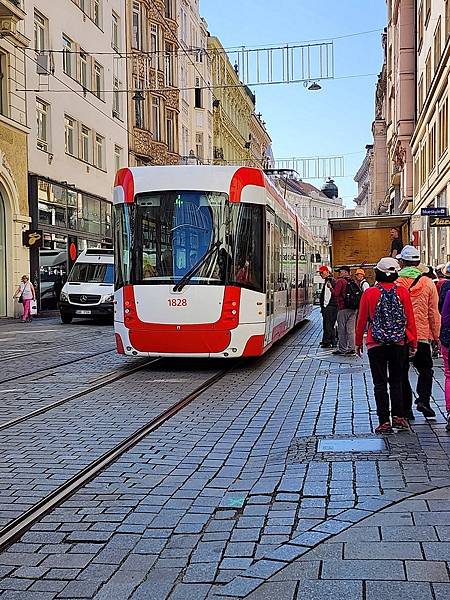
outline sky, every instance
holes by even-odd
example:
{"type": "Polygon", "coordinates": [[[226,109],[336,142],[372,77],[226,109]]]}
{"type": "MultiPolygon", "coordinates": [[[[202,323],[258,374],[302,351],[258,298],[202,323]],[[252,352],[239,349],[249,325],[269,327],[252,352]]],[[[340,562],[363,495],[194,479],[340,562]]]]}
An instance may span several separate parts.
{"type": "MultiPolygon", "coordinates": [[[[300,83],[250,88],[256,93],[257,112],[261,112],[272,141],[275,158],[326,156],[344,156],[345,177],[335,179],[340,195],[348,207],[355,207],[353,199],[357,194],[357,186],[353,178],[364,157],[366,144],[372,143],[371,125],[374,117],[375,86],[382,63],[381,33],[386,24],[386,0],[278,0],[274,2],[266,0],[200,0],[200,13],[207,20],[209,32],[219,38],[225,48],[237,46],[256,46],[293,43],[334,38],[334,79],[320,81],[321,91],[309,91],[300,83]],[[368,31],[372,33],[336,39],[340,37],[368,31]]],[[[319,187],[324,181],[315,179],[310,182],[319,187]]]]}

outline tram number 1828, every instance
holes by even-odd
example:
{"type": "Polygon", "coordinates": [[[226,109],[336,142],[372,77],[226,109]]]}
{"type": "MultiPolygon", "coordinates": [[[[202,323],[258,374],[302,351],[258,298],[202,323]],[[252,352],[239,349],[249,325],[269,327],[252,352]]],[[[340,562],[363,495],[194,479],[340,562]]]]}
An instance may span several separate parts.
{"type": "Polygon", "coordinates": [[[168,305],[171,307],[184,307],[188,306],[188,302],[186,298],[176,298],[172,299],[168,299],[168,305]]]}

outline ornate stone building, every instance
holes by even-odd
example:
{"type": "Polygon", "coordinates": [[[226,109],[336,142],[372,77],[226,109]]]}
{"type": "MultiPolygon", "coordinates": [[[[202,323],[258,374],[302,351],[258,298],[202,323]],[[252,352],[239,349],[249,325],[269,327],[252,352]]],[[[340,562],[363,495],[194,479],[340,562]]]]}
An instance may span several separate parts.
{"type": "Polygon", "coordinates": [[[127,0],[127,32],[126,36],[127,66],[127,88],[132,91],[127,94],[128,107],[129,149],[129,165],[178,164],[180,160],[179,151],[179,96],[177,66],[177,57],[179,49],[176,15],[177,8],[175,0],[127,0]]]}
{"type": "Polygon", "coordinates": [[[25,92],[21,91],[25,88],[25,65],[23,49],[29,45],[29,39],[24,36],[24,21],[26,14],[21,7],[23,3],[0,0],[0,177],[0,317],[14,316],[13,294],[19,283],[21,275],[29,272],[29,253],[22,243],[22,231],[29,228],[29,221],[27,179],[27,138],[29,131],[27,127],[25,92]]]}
{"type": "Polygon", "coordinates": [[[353,180],[358,184],[358,194],[354,201],[357,206],[354,213],[358,216],[365,216],[378,213],[374,211],[372,192],[373,172],[374,154],[373,145],[366,145],[366,153],[362,163],[353,180]]]}
{"type": "Polygon", "coordinates": [[[212,82],[214,91],[213,110],[213,163],[218,164],[243,164],[263,166],[270,143],[270,139],[260,116],[255,115],[256,98],[249,88],[240,82],[237,66],[232,66],[220,42],[217,37],[211,36],[208,40],[208,50],[212,63],[212,82]]]}

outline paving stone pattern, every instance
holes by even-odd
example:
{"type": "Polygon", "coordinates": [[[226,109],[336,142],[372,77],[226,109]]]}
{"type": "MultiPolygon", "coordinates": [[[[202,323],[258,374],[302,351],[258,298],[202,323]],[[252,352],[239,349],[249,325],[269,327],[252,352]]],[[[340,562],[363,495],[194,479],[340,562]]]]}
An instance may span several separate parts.
{"type": "MultiPolygon", "coordinates": [[[[426,544],[444,543],[437,530],[450,538],[450,508],[437,515],[429,500],[424,500],[417,523],[413,510],[389,513],[389,526],[394,527],[381,538],[383,515],[379,510],[412,494],[450,484],[449,471],[450,436],[444,432],[442,411],[432,424],[419,415],[413,433],[396,434],[385,451],[368,456],[317,454],[315,442],[321,437],[370,436],[377,420],[367,364],[351,358],[340,359],[317,348],[320,326],[316,318],[283,341],[263,358],[249,362],[219,382],[35,526],[0,556],[0,569],[4,569],[1,598],[34,598],[39,591],[43,598],[190,599],[238,597],[264,592],[266,598],[358,598],[384,590],[377,578],[361,566],[361,576],[353,581],[337,575],[340,561],[383,560],[382,552],[405,567],[396,583],[408,582],[408,594],[429,593],[430,581],[406,579],[407,569],[440,549],[426,544]],[[368,533],[360,534],[359,553],[343,554],[344,542],[325,542],[357,530],[356,523],[369,517],[374,520],[368,533]],[[436,534],[437,539],[411,540],[405,527],[417,527],[417,537],[436,534]],[[290,568],[310,575],[282,580],[276,578],[290,568]],[[330,562],[323,578],[322,548],[330,562]],[[383,544],[372,556],[370,542],[383,544]]],[[[443,408],[442,367],[436,368],[435,409],[443,408]]],[[[142,383],[137,377],[134,387],[146,396],[142,383]]],[[[379,575],[383,570],[378,563],[370,568],[379,575]]],[[[433,572],[443,575],[441,564],[433,572]]],[[[433,588],[435,599],[443,591],[433,588]]],[[[397,598],[395,585],[390,595],[397,598]]],[[[429,560],[447,562],[441,557],[429,560]]],[[[351,569],[351,562],[341,568],[351,569]]]]}

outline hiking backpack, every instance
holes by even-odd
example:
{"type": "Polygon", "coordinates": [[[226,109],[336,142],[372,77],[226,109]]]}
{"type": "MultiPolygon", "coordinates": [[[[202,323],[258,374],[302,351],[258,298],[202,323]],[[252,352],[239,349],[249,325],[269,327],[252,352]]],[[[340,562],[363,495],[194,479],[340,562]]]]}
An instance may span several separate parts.
{"type": "Polygon", "coordinates": [[[376,286],[380,291],[380,297],[376,305],[374,317],[372,321],[372,336],[375,342],[386,345],[399,343],[404,341],[406,336],[406,316],[395,286],[387,290],[381,286],[376,286]]]}
{"type": "Polygon", "coordinates": [[[347,309],[358,309],[360,302],[362,294],[363,293],[359,285],[354,281],[350,279],[347,283],[346,290],[345,288],[344,307],[347,309]]]}

